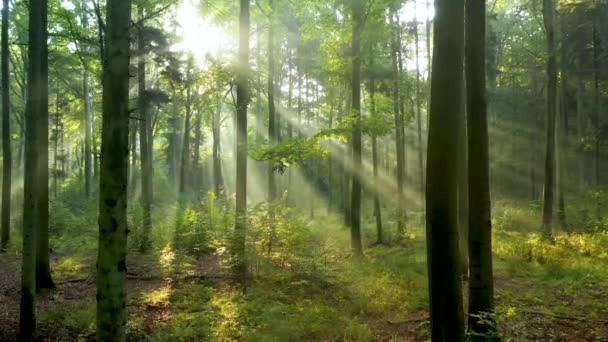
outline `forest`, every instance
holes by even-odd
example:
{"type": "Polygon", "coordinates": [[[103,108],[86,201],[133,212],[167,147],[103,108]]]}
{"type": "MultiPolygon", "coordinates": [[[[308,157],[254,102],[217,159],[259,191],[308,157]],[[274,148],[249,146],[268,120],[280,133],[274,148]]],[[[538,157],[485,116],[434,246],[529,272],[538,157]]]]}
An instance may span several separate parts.
{"type": "Polygon", "coordinates": [[[0,341],[608,341],[608,113],[608,0],[1,0],[0,71],[1,106],[0,293],[0,341]]]}

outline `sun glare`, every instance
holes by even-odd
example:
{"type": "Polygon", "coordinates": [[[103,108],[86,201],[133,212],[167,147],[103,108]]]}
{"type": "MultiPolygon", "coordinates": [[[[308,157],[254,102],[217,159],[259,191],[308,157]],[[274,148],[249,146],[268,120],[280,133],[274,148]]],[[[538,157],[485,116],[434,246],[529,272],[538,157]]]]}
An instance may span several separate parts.
{"type": "Polygon", "coordinates": [[[204,68],[208,61],[208,57],[218,57],[222,50],[225,49],[228,42],[227,36],[224,30],[216,25],[207,18],[203,18],[197,5],[189,0],[184,0],[177,9],[178,34],[181,38],[181,41],[173,46],[174,50],[192,53],[199,67],[204,68]]]}

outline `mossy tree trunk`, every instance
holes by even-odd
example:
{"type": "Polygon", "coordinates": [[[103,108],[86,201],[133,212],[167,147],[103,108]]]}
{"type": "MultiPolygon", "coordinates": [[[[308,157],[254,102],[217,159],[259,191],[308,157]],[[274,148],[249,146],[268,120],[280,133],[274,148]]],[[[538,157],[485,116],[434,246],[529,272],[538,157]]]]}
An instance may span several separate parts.
{"type": "Polygon", "coordinates": [[[129,31],[131,24],[131,0],[107,0],[106,17],[105,55],[103,60],[102,133],[99,208],[99,236],[97,266],[97,330],[96,335],[97,341],[103,342],[107,341],[118,342],[126,341],[127,312],[126,307],[126,252],[128,231],[126,210],[127,206],[129,106],[129,68],[130,56],[129,31]]]}

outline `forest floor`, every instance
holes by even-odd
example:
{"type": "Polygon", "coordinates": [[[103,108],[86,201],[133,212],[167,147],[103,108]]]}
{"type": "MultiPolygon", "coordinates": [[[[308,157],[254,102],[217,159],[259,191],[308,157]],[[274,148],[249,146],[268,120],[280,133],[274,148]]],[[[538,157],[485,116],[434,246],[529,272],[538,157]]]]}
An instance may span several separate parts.
{"type": "MultiPolygon", "coordinates": [[[[290,255],[276,251],[257,253],[250,258],[253,276],[244,292],[235,285],[226,266],[222,247],[194,255],[177,252],[169,242],[146,255],[131,253],[128,262],[128,329],[131,341],[221,341],[232,340],[267,341],[427,341],[429,326],[427,307],[426,260],[422,228],[410,227],[403,243],[388,245],[369,245],[362,260],[353,260],[348,254],[348,233],[328,218],[320,218],[306,226],[323,232],[305,237],[306,229],[283,237],[291,240],[283,247],[292,251],[290,255]]],[[[562,234],[550,245],[532,231],[531,211],[524,208],[506,207],[494,212],[494,242],[497,326],[505,341],[608,341],[608,233],[562,234]]],[[[57,289],[40,295],[38,302],[38,331],[44,341],[94,341],[95,311],[95,252],[88,243],[77,249],[55,250],[52,254],[52,267],[57,289]]],[[[14,252],[0,256],[0,341],[14,341],[18,325],[20,255],[14,252]]],[[[365,236],[373,242],[372,219],[367,217],[365,236]]]]}

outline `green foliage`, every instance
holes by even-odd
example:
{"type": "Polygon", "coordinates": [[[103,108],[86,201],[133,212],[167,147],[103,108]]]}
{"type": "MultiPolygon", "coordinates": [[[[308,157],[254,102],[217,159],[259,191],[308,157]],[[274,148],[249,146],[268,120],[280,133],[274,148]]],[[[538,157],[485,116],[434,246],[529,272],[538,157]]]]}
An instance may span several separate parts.
{"type": "Polygon", "coordinates": [[[319,137],[314,136],[309,138],[286,140],[276,144],[272,144],[267,140],[257,141],[255,145],[249,147],[249,155],[254,159],[260,161],[267,161],[272,163],[276,172],[283,173],[289,167],[294,164],[300,164],[311,158],[324,158],[330,153],[321,147],[319,137]]]}

